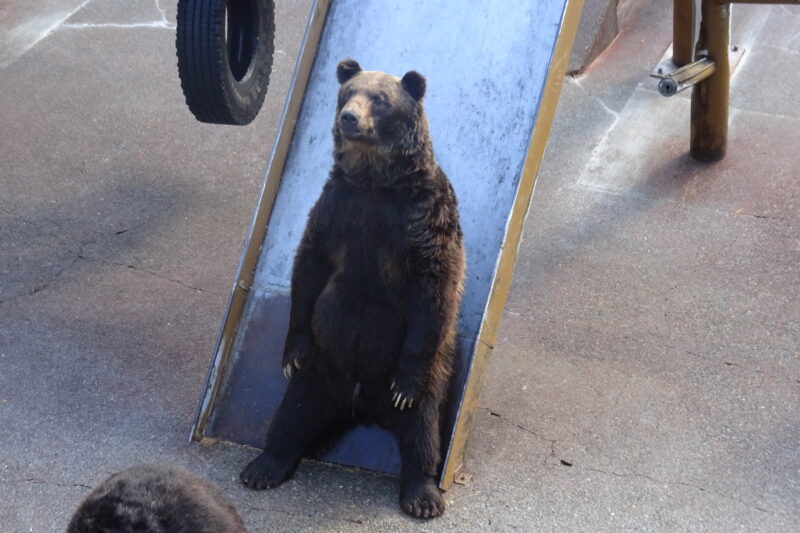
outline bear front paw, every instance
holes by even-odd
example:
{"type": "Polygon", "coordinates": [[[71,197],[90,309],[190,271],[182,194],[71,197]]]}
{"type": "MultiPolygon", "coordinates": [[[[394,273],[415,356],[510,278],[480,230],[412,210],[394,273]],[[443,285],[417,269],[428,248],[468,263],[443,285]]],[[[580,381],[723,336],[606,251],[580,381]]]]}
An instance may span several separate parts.
{"type": "Polygon", "coordinates": [[[287,343],[282,360],[283,368],[283,372],[286,379],[291,379],[295,371],[307,367],[309,358],[307,356],[310,349],[310,344],[307,339],[299,338],[287,343]]]}
{"type": "Polygon", "coordinates": [[[402,411],[407,407],[412,408],[418,395],[418,386],[415,380],[398,376],[390,383],[390,392],[392,395],[390,401],[394,406],[402,411]]]}

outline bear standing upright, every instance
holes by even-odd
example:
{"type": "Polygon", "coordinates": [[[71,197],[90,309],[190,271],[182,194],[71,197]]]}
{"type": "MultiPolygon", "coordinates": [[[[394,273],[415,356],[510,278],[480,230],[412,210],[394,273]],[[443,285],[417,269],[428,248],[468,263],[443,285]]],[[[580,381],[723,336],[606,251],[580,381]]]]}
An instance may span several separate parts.
{"type": "Polygon", "coordinates": [[[356,61],[349,59],[339,62],[336,75],[340,84],[334,128],[334,164],[322,193],[312,209],[293,265],[290,324],[283,356],[284,372],[291,382],[269,426],[264,451],[241,472],[241,482],[256,490],[279,485],[292,475],[303,455],[314,451],[322,434],[343,421],[376,423],[392,431],[398,441],[402,462],[401,508],[416,517],[434,517],[444,512],[444,502],[436,484],[440,465],[440,413],[447,394],[456,348],[456,325],[465,271],[465,257],[455,194],[448,179],[435,160],[422,101],[426,88],[425,78],[411,70],[400,79],[384,73],[362,70],[356,61]]]}

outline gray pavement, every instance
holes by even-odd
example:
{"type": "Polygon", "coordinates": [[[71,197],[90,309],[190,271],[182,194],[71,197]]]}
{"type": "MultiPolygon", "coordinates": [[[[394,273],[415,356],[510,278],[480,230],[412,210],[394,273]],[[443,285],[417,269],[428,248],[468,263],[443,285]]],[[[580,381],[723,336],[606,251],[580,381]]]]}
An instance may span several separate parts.
{"type": "Polygon", "coordinates": [[[800,517],[800,187],[796,148],[800,143],[797,56],[800,51],[800,7],[736,6],[734,40],[748,50],[734,80],[729,157],[715,165],[700,165],[687,158],[689,102],[685,96],[662,99],[646,74],[670,41],[668,1],[629,0],[620,6],[621,37],[578,79],[567,79],[529,216],[512,287],[468,453],[469,483],[447,492],[448,513],[434,522],[417,522],[399,514],[395,478],[310,462],[303,463],[294,480],[268,494],[244,490],[235,477],[255,451],[226,443],[190,444],[186,441],[304,27],[310,1],[277,2],[277,52],[270,94],[256,123],[244,128],[201,125],[185,109],[177,78],[174,50],[174,1],[49,0],[36,5],[14,0],[0,11],[0,361],[0,532],[60,532],[87,489],[114,471],[141,461],[180,464],[214,481],[236,505],[253,531],[515,531],[797,531],[800,517]]]}

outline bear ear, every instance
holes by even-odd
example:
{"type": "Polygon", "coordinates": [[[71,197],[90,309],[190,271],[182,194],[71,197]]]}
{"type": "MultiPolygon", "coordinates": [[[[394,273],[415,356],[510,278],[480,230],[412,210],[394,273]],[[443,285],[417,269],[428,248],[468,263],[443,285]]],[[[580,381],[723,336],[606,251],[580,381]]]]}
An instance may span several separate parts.
{"type": "Polygon", "coordinates": [[[350,79],[355,75],[362,70],[358,62],[349,58],[341,61],[337,67],[337,79],[341,85],[350,79]]]}
{"type": "Polygon", "coordinates": [[[421,100],[425,94],[426,88],[426,80],[422,75],[415,71],[408,71],[403,77],[401,81],[403,88],[417,101],[421,100]]]}

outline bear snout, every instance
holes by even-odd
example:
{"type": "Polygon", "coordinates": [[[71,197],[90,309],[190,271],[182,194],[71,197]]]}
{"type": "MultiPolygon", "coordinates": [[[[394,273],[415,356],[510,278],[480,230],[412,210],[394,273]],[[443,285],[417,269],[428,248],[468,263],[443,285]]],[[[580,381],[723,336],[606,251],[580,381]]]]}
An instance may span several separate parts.
{"type": "Polygon", "coordinates": [[[357,129],[359,120],[357,114],[351,111],[345,111],[341,113],[340,120],[343,127],[347,129],[357,129]]]}
{"type": "Polygon", "coordinates": [[[341,113],[339,118],[340,128],[344,136],[350,139],[354,139],[360,136],[361,132],[360,123],[361,122],[359,114],[353,110],[343,110],[341,113]]]}

